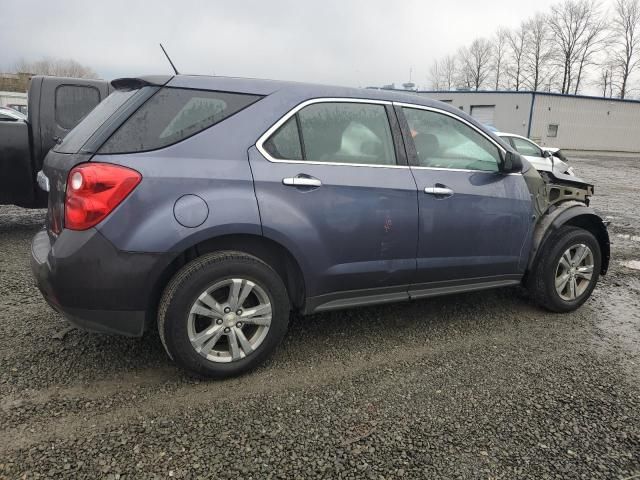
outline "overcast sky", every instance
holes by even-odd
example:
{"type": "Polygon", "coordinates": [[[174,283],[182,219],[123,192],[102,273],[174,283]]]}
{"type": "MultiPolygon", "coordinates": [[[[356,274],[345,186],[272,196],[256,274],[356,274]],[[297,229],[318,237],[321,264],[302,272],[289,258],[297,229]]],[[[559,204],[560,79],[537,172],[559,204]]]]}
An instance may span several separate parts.
{"type": "Polygon", "coordinates": [[[80,0],[0,0],[0,70],[9,71],[20,57],[28,61],[48,57],[72,58],[91,67],[104,79],[147,73],[170,73],[170,68],[157,44],[162,41],[181,73],[213,74],[307,81],[354,86],[380,85],[407,81],[412,67],[414,82],[420,87],[428,85],[427,77],[430,64],[434,59],[455,51],[478,36],[491,36],[499,25],[512,27],[537,11],[547,11],[553,0],[448,0],[430,1],[408,0],[395,2],[379,0],[355,1],[344,0],[302,1],[279,0],[249,1],[238,0],[218,1],[179,0],[165,1],[108,0],[103,2],[80,0]]]}

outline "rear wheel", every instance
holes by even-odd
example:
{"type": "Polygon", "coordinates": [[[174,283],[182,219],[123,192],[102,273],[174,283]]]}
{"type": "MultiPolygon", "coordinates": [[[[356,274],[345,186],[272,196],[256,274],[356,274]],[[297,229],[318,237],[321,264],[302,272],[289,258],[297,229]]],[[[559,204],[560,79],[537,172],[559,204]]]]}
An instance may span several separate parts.
{"type": "Polygon", "coordinates": [[[599,244],[593,234],[581,228],[569,226],[563,226],[553,233],[545,242],[539,254],[537,263],[531,271],[527,286],[535,301],[542,306],[552,311],[559,312],[565,312],[575,310],[585,302],[591,294],[598,280],[601,267],[601,253],[599,244]]]}
{"type": "Polygon", "coordinates": [[[179,271],[166,288],[161,299],[158,316],[158,327],[163,344],[170,357],[182,366],[196,373],[215,378],[221,378],[237,375],[252,369],[263,361],[274,351],[286,332],[290,310],[288,297],[285,286],[276,272],[258,258],[239,252],[218,252],[197,258],[179,271]]]}

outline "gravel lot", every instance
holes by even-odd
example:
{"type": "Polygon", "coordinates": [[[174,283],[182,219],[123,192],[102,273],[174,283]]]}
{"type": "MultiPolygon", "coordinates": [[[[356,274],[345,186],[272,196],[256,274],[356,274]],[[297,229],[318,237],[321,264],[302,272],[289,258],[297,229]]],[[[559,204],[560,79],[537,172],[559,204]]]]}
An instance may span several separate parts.
{"type": "Polygon", "coordinates": [[[285,343],[270,362],[250,375],[222,382],[203,382],[184,374],[167,359],[155,332],[140,340],[96,335],[74,330],[59,340],[53,336],[65,328],[64,320],[45,304],[31,281],[28,259],[30,240],[43,221],[43,212],[0,206],[0,478],[372,478],[560,478],[640,479],[640,268],[640,229],[640,158],[591,158],[572,161],[580,175],[597,184],[593,207],[612,220],[613,263],[586,306],[569,315],[552,315],[533,306],[519,289],[461,295],[416,302],[294,318],[285,343]]]}

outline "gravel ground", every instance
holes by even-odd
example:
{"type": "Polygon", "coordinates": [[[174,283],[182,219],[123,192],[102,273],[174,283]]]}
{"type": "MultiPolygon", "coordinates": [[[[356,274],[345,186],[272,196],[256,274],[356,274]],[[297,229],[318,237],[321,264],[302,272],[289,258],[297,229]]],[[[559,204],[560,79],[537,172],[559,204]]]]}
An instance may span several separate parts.
{"type": "Polygon", "coordinates": [[[53,337],[66,327],[62,318],[47,307],[32,283],[28,264],[30,239],[43,222],[43,212],[0,206],[0,478],[372,478],[536,478],[640,479],[640,270],[632,268],[640,258],[640,158],[591,158],[574,160],[578,173],[597,184],[593,207],[612,220],[613,264],[587,304],[573,314],[553,315],[534,307],[518,288],[294,318],[287,339],[272,360],[251,374],[223,382],[202,382],[180,371],[166,357],[156,333],[139,340],[96,335],[74,330],[60,340],[53,337]]]}

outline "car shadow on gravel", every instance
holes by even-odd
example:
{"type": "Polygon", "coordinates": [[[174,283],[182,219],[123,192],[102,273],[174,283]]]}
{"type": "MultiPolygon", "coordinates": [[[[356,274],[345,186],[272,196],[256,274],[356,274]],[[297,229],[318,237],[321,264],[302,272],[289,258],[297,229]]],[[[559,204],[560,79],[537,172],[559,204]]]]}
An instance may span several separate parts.
{"type": "MultiPolygon", "coordinates": [[[[497,334],[534,327],[541,330],[546,322],[540,323],[540,318],[549,315],[530,304],[518,287],[503,290],[472,293],[382,306],[360,308],[313,315],[305,317],[292,313],[289,329],[283,343],[272,358],[248,376],[279,374],[292,368],[308,368],[319,364],[343,366],[350,365],[356,366],[387,353],[391,362],[396,349],[409,350],[434,347],[455,340],[463,340],[478,334],[497,334]]],[[[4,382],[18,389],[82,383],[87,381],[131,378],[134,383],[136,378],[152,377],[159,383],[179,384],[193,381],[194,377],[174,365],[165,353],[156,330],[151,328],[144,337],[136,339],[90,333],[75,329],[66,334],[60,341],[53,336],[69,325],[47,306],[43,305],[33,322],[46,325],[39,342],[29,341],[25,348],[17,349],[11,357],[12,368],[4,382]],[[24,375],[25,368],[38,375],[24,375]]]]}
{"type": "MultiPolygon", "coordinates": [[[[288,332],[283,343],[272,358],[250,375],[267,375],[292,368],[304,368],[322,363],[356,364],[388,350],[400,347],[404,349],[421,348],[473,334],[480,328],[496,332],[509,328],[513,322],[521,322],[527,318],[533,322],[540,311],[529,304],[519,289],[512,288],[504,290],[474,293],[374,307],[358,308],[308,316],[292,314],[288,332]]],[[[3,383],[17,389],[68,385],[107,379],[142,378],[152,376],[157,382],[180,383],[193,381],[194,377],[180,369],[167,357],[156,330],[152,328],[141,338],[129,338],[91,333],[76,329],[70,331],[61,339],[54,338],[69,325],[61,316],[45,305],[32,304],[32,308],[38,312],[29,321],[46,326],[37,335],[37,339],[30,338],[5,359],[12,366],[4,371],[3,383]],[[38,375],[25,375],[25,370],[38,375]]],[[[24,340],[17,334],[19,344],[24,340]]]]}

